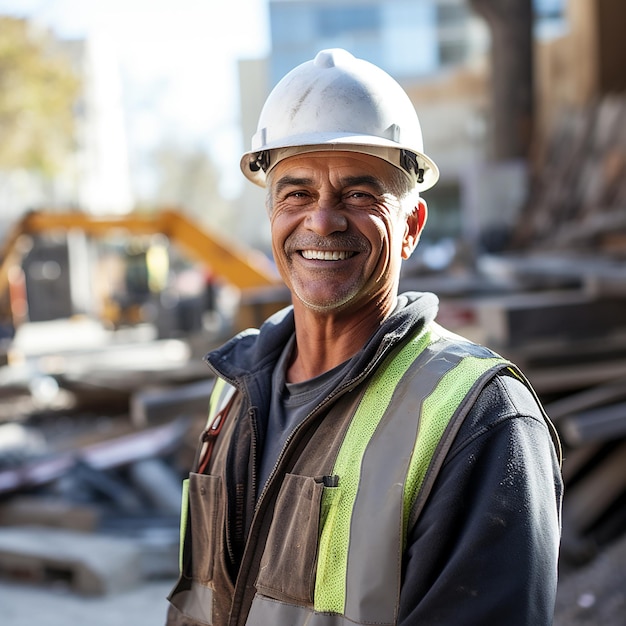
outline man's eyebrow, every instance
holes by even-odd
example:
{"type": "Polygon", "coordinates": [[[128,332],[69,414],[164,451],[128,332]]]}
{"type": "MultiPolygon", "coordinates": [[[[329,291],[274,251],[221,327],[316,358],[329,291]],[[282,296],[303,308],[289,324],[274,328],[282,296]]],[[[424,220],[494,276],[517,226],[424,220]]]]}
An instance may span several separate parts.
{"type": "MultiPolygon", "coordinates": [[[[359,186],[367,186],[374,189],[378,193],[384,193],[385,189],[381,181],[377,177],[369,175],[361,175],[357,176],[348,176],[340,180],[342,187],[359,186]]],[[[300,186],[308,186],[313,184],[313,180],[305,177],[296,177],[287,175],[277,180],[275,187],[275,192],[279,193],[287,187],[300,186]]]]}
{"type": "Polygon", "coordinates": [[[367,186],[375,189],[379,193],[384,193],[385,189],[382,183],[377,177],[369,175],[361,175],[357,176],[344,177],[341,181],[342,187],[355,186],[367,186]]]}
{"type": "Polygon", "coordinates": [[[296,177],[287,175],[282,177],[276,182],[275,189],[275,193],[280,193],[284,189],[288,187],[299,186],[307,186],[312,184],[312,179],[303,177],[296,177]]]}

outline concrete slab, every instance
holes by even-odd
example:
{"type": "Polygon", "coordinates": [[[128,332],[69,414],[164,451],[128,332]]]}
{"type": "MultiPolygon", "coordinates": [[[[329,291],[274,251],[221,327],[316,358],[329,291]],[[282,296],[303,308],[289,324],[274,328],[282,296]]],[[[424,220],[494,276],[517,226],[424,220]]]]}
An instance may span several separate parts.
{"type": "Polygon", "coordinates": [[[4,626],[68,626],[76,624],[87,624],[91,626],[119,626],[123,624],[132,624],[132,626],[162,626],[165,622],[168,604],[166,598],[176,581],[162,580],[144,584],[132,590],[104,596],[83,596],[73,593],[65,587],[55,587],[47,588],[28,585],[0,582],[0,604],[2,616],[0,622],[4,626]]]}
{"type": "Polygon", "coordinates": [[[67,530],[32,526],[28,527],[10,527],[0,528],[0,579],[32,582],[42,584],[62,584],[81,594],[100,595],[134,588],[141,582],[142,570],[140,548],[129,540],[94,534],[67,530]]]}

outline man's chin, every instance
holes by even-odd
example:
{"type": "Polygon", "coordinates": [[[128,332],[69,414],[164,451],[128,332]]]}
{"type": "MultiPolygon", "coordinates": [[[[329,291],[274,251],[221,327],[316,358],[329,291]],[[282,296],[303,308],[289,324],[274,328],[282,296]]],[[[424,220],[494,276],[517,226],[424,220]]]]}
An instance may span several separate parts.
{"type": "Polygon", "coordinates": [[[309,294],[302,295],[298,294],[294,294],[297,299],[304,308],[310,311],[321,314],[328,314],[341,312],[350,306],[350,304],[353,299],[352,297],[316,297],[309,294]]]}

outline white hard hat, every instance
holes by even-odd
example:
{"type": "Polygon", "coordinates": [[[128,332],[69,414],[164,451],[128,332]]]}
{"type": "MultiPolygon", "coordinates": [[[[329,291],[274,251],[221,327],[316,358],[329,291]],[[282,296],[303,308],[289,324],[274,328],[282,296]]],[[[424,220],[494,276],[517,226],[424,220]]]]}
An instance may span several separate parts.
{"type": "Polygon", "coordinates": [[[420,124],[415,110],[407,94],[395,80],[380,68],[341,49],[330,49],[319,52],[314,60],[303,63],[292,70],[279,82],[269,95],[261,112],[256,134],[252,137],[251,150],[243,155],[240,166],[245,176],[258,185],[265,186],[266,175],[280,160],[296,154],[330,150],[350,151],[368,154],[384,159],[404,172],[420,191],[434,186],[440,176],[435,163],[423,153],[423,142],[420,124]]]}

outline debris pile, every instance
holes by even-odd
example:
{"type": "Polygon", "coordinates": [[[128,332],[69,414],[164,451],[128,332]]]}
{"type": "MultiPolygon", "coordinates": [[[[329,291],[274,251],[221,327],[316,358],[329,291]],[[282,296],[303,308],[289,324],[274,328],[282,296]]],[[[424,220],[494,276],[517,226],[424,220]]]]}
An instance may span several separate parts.
{"type": "Polygon", "coordinates": [[[7,365],[0,368],[1,417],[0,422],[0,578],[49,585],[65,584],[78,594],[103,595],[136,586],[149,579],[172,578],[177,576],[181,487],[205,415],[211,382],[207,371],[185,341],[146,338],[144,329],[123,340],[112,331],[106,342],[81,341],[82,348],[71,341],[88,328],[90,337],[98,336],[90,320],[59,320],[23,328],[24,333],[55,337],[54,341],[30,343],[18,330],[7,365]]]}

